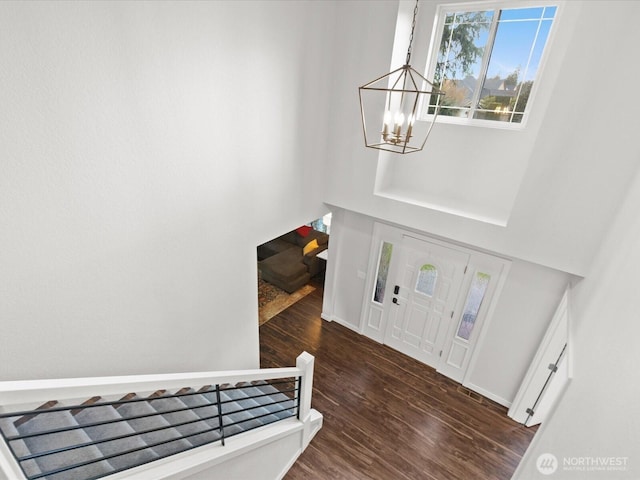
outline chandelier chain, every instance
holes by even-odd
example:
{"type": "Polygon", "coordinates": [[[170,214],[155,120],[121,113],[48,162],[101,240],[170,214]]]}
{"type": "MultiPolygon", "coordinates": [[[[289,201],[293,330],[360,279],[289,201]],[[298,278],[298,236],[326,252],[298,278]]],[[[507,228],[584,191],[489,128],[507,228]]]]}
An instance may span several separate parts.
{"type": "Polygon", "coordinates": [[[418,4],[419,0],[416,0],[416,4],[414,8],[412,24],[411,31],[406,59],[405,65],[409,65],[410,64],[410,60],[413,40],[415,27],[416,23],[416,18],[418,10],[418,4]]]}

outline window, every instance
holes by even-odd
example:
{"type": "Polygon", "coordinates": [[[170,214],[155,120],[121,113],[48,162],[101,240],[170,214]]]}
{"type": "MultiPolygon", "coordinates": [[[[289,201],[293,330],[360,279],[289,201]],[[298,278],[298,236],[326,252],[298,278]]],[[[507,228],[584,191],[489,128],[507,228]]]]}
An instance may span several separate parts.
{"type": "Polygon", "coordinates": [[[376,280],[373,298],[373,302],[383,304],[387,278],[388,277],[393,245],[387,242],[383,242],[381,246],[379,257],[379,262],[376,276],[376,280]]]}
{"type": "Polygon", "coordinates": [[[458,337],[465,340],[469,340],[477,319],[478,313],[486,292],[491,276],[485,273],[477,272],[473,278],[468,294],[463,312],[462,318],[457,333],[458,337]]]}
{"type": "MultiPolygon", "coordinates": [[[[472,10],[473,6],[458,5],[441,7],[438,19],[436,41],[432,48],[432,63],[428,67],[427,76],[447,94],[440,100],[439,116],[489,121],[516,124],[522,123],[528,110],[531,91],[538,76],[540,65],[557,7],[547,6],[520,8],[487,8],[480,10],[472,10]]],[[[427,113],[433,113],[437,98],[430,99],[427,113]]]]}
{"type": "Polygon", "coordinates": [[[416,282],[415,291],[422,294],[432,297],[435,291],[436,282],[438,274],[437,268],[434,265],[426,264],[421,267],[421,268],[418,274],[416,282]]]}

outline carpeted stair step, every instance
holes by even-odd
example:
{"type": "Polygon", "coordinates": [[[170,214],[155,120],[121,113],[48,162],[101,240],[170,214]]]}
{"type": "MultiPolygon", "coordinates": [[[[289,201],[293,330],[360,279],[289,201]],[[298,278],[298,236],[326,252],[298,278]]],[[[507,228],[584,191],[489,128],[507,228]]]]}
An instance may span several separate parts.
{"type": "Polygon", "coordinates": [[[161,395],[153,398],[150,397],[149,404],[170,423],[177,426],[173,427],[183,436],[186,437],[192,445],[197,446],[212,442],[218,440],[220,436],[217,432],[210,432],[212,427],[204,421],[202,421],[200,416],[190,409],[190,406],[185,403],[182,398],[174,397],[165,398],[161,395]]]}
{"type": "MultiPolygon", "coordinates": [[[[198,390],[184,388],[170,395],[162,389],[143,399],[132,392],[113,405],[104,405],[102,397],[92,397],[79,406],[63,411],[47,411],[54,407],[62,407],[55,401],[48,402],[37,409],[24,414],[0,419],[0,428],[18,458],[54,450],[53,454],[22,461],[21,465],[29,477],[68,467],[72,469],[56,474],[46,475],[45,480],[77,480],[94,479],[199,446],[220,440],[218,402],[218,394],[213,386],[208,385],[198,390]],[[50,430],[58,430],[52,433],[12,440],[16,435],[31,435],[50,430]],[[83,445],[78,448],[66,448],[76,445],[83,445]]],[[[231,385],[221,385],[219,390],[225,438],[295,415],[296,401],[265,382],[239,383],[236,388],[231,385]]]]}
{"type": "Polygon", "coordinates": [[[84,404],[87,408],[74,410],[71,412],[77,422],[84,427],[84,430],[89,437],[96,442],[111,439],[116,439],[95,444],[97,448],[106,456],[111,456],[108,460],[111,465],[118,470],[146,463],[159,457],[137,433],[132,427],[112,405],[99,406],[88,406],[101,401],[100,397],[94,397],[84,404]],[[99,422],[114,422],[111,423],[93,426],[88,426],[99,422]],[[123,453],[130,450],[136,450],[130,453],[123,453]]]}
{"type": "MultiPolygon", "coordinates": [[[[255,406],[250,412],[263,424],[268,424],[291,416],[291,412],[283,411],[283,407],[276,403],[282,399],[273,399],[271,395],[263,390],[263,386],[257,385],[247,382],[242,382],[236,385],[242,387],[239,391],[248,397],[247,404],[255,406]]],[[[284,406],[292,406],[291,401],[284,406]]]]}
{"type": "MultiPolygon", "coordinates": [[[[228,412],[233,412],[238,410],[242,410],[243,407],[237,404],[230,398],[223,395],[220,389],[220,396],[221,402],[231,402],[222,404],[223,423],[224,429],[224,436],[229,437],[241,433],[247,429],[245,421],[252,419],[251,415],[245,412],[232,413],[231,415],[227,415],[228,412]]],[[[201,390],[200,393],[206,400],[210,404],[216,403],[216,390],[201,390]]]]}
{"type": "MultiPolygon", "coordinates": [[[[121,416],[126,419],[129,425],[138,433],[145,432],[141,434],[141,438],[150,446],[155,453],[162,457],[171,455],[191,448],[192,444],[188,440],[180,438],[180,433],[164,418],[146,401],[124,403],[116,406],[116,409],[121,416]],[[154,429],[162,429],[154,432],[146,432],[154,429]],[[141,416],[143,418],[131,418],[141,416]]],[[[136,395],[128,395],[126,400],[136,400],[140,398],[136,395]]]]}
{"type": "MultiPolygon", "coordinates": [[[[207,425],[209,429],[215,429],[210,434],[213,442],[220,439],[219,422],[218,409],[216,405],[199,392],[192,389],[185,389],[181,392],[186,395],[180,397],[181,401],[192,409],[192,412],[202,419],[207,425]]],[[[215,392],[214,394],[214,403],[215,401],[215,392]]],[[[203,392],[207,392],[206,388],[203,392]]]]}
{"type": "MultiPolygon", "coordinates": [[[[2,418],[0,421],[0,427],[3,433],[7,438],[19,435],[19,433],[14,423],[18,419],[14,418],[2,418]]],[[[14,440],[9,442],[8,442],[16,457],[22,457],[27,456],[31,453],[23,440],[14,440]]],[[[26,460],[22,465],[25,471],[28,476],[35,476],[42,473],[35,460],[26,460]]]]}
{"type": "Polygon", "coordinates": [[[272,385],[264,381],[255,381],[250,383],[257,387],[265,396],[255,399],[259,402],[263,401],[266,403],[265,408],[269,409],[277,416],[282,419],[284,418],[288,418],[297,414],[297,400],[282,392],[272,385]]]}
{"type": "MultiPolygon", "coordinates": [[[[31,454],[36,454],[92,442],[89,437],[82,429],[78,428],[59,432],[24,438],[23,442],[31,454]]],[[[100,459],[104,456],[94,444],[79,448],[63,451],[49,455],[35,458],[35,462],[42,473],[69,467],[94,460],[100,459]]],[[[69,411],[59,411],[47,412],[46,409],[18,425],[16,429],[20,435],[34,434],[51,430],[80,426],[69,411]]],[[[47,480],[64,480],[102,476],[114,471],[114,467],[106,460],[99,461],[56,474],[47,475],[47,480]]]]}
{"type": "Polygon", "coordinates": [[[227,430],[232,426],[239,426],[244,431],[262,426],[265,423],[259,418],[255,418],[254,408],[258,404],[249,398],[241,389],[228,389],[220,388],[221,409],[224,415],[225,436],[230,436],[236,433],[227,430]]]}

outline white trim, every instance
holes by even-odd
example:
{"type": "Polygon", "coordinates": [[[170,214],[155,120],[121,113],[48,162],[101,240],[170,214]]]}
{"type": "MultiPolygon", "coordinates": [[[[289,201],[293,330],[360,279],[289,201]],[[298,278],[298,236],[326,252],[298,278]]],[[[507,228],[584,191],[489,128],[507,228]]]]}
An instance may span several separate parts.
{"type": "Polygon", "coordinates": [[[123,479],[138,480],[148,480],[152,478],[156,480],[186,478],[248,453],[263,446],[298,432],[302,434],[303,426],[301,422],[295,419],[290,419],[277,422],[267,428],[260,428],[250,433],[234,436],[226,440],[224,448],[220,443],[207,445],[191,450],[160,459],[153,462],[130,469],[108,476],[108,480],[119,480],[123,479]]]}
{"type": "MultiPolygon", "coordinates": [[[[528,416],[525,409],[533,407],[541,388],[541,384],[534,383],[541,368],[547,375],[546,365],[555,362],[564,344],[568,344],[569,310],[571,287],[568,285],[547,328],[546,332],[526,373],[515,396],[512,407],[508,413],[509,417],[520,423],[524,423],[528,416]]],[[[567,369],[568,379],[572,378],[571,361],[569,351],[565,351],[565,355],[569,355],[567,359],[567,369]]]]}
{"type": "Polygon", "coordinates": [[[374,195],[380,197],[398,201],[404,203],[433,210],[473,220],[480,222],[501,227],[506,227],[508,224],[507,219],[489,217],[489,216],[477,214],[464,210],[419,200],[408,196],[399,194],[380,188],[376,188],[374,191],[374,195]]]}
{"type": "Polygon", "coordinates": [[[480,387],[474,384],[469,382],[466,382],[461,385],[499,404],[508,408],[511,406],[511,402],[480,387]]]}
{"type": "MultiPolygon", "coordinates": [[[[122,395],[134,391],[138,393],[149,392],[161,389],[178,389],[190,384],[219,384],[293,377],[301,377],[298,418],[285,419],[227,439],[224,447],[218,442],[167,457],[108,476],[112,480],[123,479],[178,479],[192,476],[285,437],[295,434],[300,434],[300,447],[292,452],[295,460],[322,426],[323,416],[311,407],[314,357],[306,351],[297,356],[296,367],[213,372],[192,372],[180,374],[145,375],[13,381],[0,382],[0,402],[3,411],[11,411],[11,407],[19,406],[20,410],[26,410],[48,400],[55,399],[71,403],[92,396],[122,395]]],[[[18,480],[23,478],[5,442],[0,442],[0,478],[10,478],[18,480]]]]}
{"type": "MultiPolygon", "coordinates": [[[[442,37],[444,12],[469,10],[476,11],[484,9],[496,9],[542,7],[556,6],[555,13],[538,67],[524,112],[517,114],[522,115],[522,122],[508,122],[441,115],[437,116],[435,122],[486,128],[495,128],[516,131],[520,131],[525,128],[531,115],[532,105],[534,106],[540,81],[544,76],[545,67],[555,40],[555,36],[562,13],[563,5],[566,0],[520,0],[516,2],[512,0],[490,0],[477,2],[468,1],[454,2],[437,5],[427,49],[426,61],[422,70],[426,78],[432,78],[435,70],[435,65],[438,55],[440,42],[442,37]]],[[[425,99],[419,107],[419,112],[417,116],[417,121],[433,122],[433,115],[423,113],[425,99]]]]}
{"type": "Polygon", "coordinates": [[[356,325],[354,325],[341,318],[336,316],[331,316],[331,320],[359,334],[361,334],[361,330],[360,326],[356,325]]]}
{"type": "Polygon", "coordinates": [[[139,393],[155,391],[161,389],[169,390],[182,388],[187,384],[214,384],[235,383],[253,380],[265,380],[300,376],[304,372],[295,366],[286,368],[279,368],[210,372],[192,372],[184,373],[78,378],[33,380],[0,382],[0,399],[1,411],[12,411],[8,407],[19,405],[28,409],[29,404],[36,406],[51,399],[68,400],[83,398],[90,396],[103,396],[124,394],[134,391],[139,393]]]}
{"type": "MultiPolygon", "coordinates": [[[[498,282],[494,290],[491,294],[490,302],[483,319],[480,328],[479,335],[472,350],[470,360],[463,379],[463,383],[468,382],[474,370],[483,345],[487,336],[488,331],[493,319],[495,310],[509,274],[512,262],[502,259],[502,266],[499,272],[497,272],[498,278],[498,282]]],[[[490,270],[482,267],[481,271],[490,270]]],[[[500,257],[494,257],[496,260],[500,257]]]]}
{"type": "MultiPolygon", "coordinates": [[[[332,321],[333,312],[335,311],[335,296],[337,279],[336,274],[337,267],[341,261],[341,237],[341,228],[333,228],[330,236],[329,245],[327,249],[328,258],[326,263],[322,303],[322,311],[321,318],[328,321],[332,321]]],[[[336,207],[329,206],[332,214],[332,223],[339,226],[343,223],[345,211],[336,207]]]]}
{"type": "MultiPolygon", "coordinates": [[[[373,272],[377,271],[379,246],[384,241],[392,243],[394,248],[389,274],[389,278],[395,278],[398,266],[398,255],[403,237],[409,237],[470,255],[468,264],[469,270],[467,274],[478,270],[489,274],[496,279],[495,287],[490,287],[486,294],[489,301],[486,307],[482,306],[474,331],[478,335],[469,352],[470,358],[463,375],[458,381],[463,384],[468,383],[475,367],[489,328],[493,316],[512,264],[511,260],[486,251],[477,250],[461,244],[434,237],[402,226],[387,224],[381,221],[376,221],[373,229],[368,268],[368,279],[365,285],[360,321],[360,333],[379,343],[384,343],[384,333],[376,337],[374,331],[365,328],[372,302],[372,293],[375,280],[373,272]]],[[[388,326],[388,306],[391,302],[393,282],[388,282],[383,306],[382,327],[380,331],[384,332],[388,326]]],[[[456,303],[455,312],[461,312],[470,282],[470,278],[463,282],[459,298],[456,303]]],[[[510,405],[510,401],[483,390],[483,395],[503,405],[510,405]]],[[[349,328],[356,330],[350,325],[345,322],[339,322],[349,328]]],[[[333,320],[339,321],[334,316],[333,320]]]]}

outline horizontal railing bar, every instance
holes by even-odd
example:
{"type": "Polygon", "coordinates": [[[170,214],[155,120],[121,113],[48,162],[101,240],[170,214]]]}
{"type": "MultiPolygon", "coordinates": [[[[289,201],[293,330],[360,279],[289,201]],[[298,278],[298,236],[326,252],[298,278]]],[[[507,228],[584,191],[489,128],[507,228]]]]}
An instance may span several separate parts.
{"type": "MultiPolygon", "coordinates": [[[[241,431],[233,433],[227,434],[225,434],[225,438],[233,437],[233,436],[247,432],[248,432],[261,427],[265,425],[258,425],[256,426],[247,428],[241,431]]],[[[290,418],[294,418],[297,416],[294,414],[291,415],[280,420],[285,420],[290,418]]],[[[227,426],[232,426],[237,424],[235,423],[233,424],[227,426]]],[[[276,423],[275,421],[273,422],[269,422],[272,423],[276,423]]]]}
{"type": "MultiPolygon", "coordinates": [[[[51,471],[31,477],[33,480],[44,477],[49,475],[53,475],[102,461],[162,445],[191,437],[213,432],[218,432],[222,429],[219,427],[208,429],[171,439],[146,445],[146,446],[130,449],[126,451],[108,455],[95,459],[75,464],[59,469],[51,471]]],[[[97,441],[89,442],[82,444],[32,455],[25,457],[17,457],[20,462],[64,452],[75,449],[99,444],[133,436],[139,436],[153,432],[181,426],[200,421],[204,421],[204,418],[175,424],[166,427],[148,430],[97,441]]],[[[285,412],[294,408],[290,408],[268,413],[240,421],[221,425],[225,428],[272,415],[276,413],[285,412]]],[[[295,413],[292,412],[289,416],[268,423],[273,423],[290,418],[295,417],[295,413]]],[[[237,433],[243,433],[265,425],[265,424],[249,428],[237,433]]],[[[186,451],[197,446],[193,446],[180,451],[186,451]]],[[[214,441],[215,442],[221,440],[221,438],[214,441]]],[[[233,436],[233,433],[226,436],[233,436]]]]}
{"type": "MultiPolygon", "coordinates": [[[[123,405],[128,403],[145,402],[163,399],[184,397],[189,396],[202,395],[210,393],[215,393],[215,390],[207,390],[203,392],[196,391],[179,394],[169,394],[151,398],[147,397],[143,397],[127,400],[118,400],[99,402],[89,405],[84,405],[80,404],[55,407],[39,410],[34,409],[3,413],[0,413],[0,418],[7,418],[24,416],[29,415],[38,415],[56,412],[81,409],[98,408],[96,407],[123,405]]],[[[266,383],[268,384],[226,388],[219,391],[227,391],[238,390],[244,388],[257,388],[264,385],[274,385],[270,383],[266,383]]],[[[295,392],[297,389],[293,389],[264,394],[264,396],[280,393],[288,393],[295,392]]],[[[282,383],[292,383],[290,382],[279,382],[282,383]]],[[[250,399],[255,397],[246,397],[250,399]]],[[[214,402],[209,405],[215,405],[214,402]]]]}
{"type": "MultiPolygon", "coordinates": [[[[98,426],[108,424],[151,417],[167,414],[193,410],[192,408],[187,407],[185,408],[173,409],[159,412],[137,415],[129,417],[123,417],[120,419],[113,419],[108,421],[89,423],[91,424],[82,424],[65,427],[61,427],[56,429],[42,431],[30,433],[31,434],[17,435],[7,437],[8,440],[17,440],[59,433],[98,426]]],[[[213,405],[205,405],[202,407],[211,406],[216,406],[212,404],[213,405]]]]}
{"type": "MultiPolygon", "coordinates": [[[[277,388],[275,392],[271,392],[263,393],[259,395],[254,396],[257,397],[267,395],[275,395],[281,393],[283,394],[295,392],[298,390],[295,388],[291,388],[293,389],[279,390],[277,388]]],[[[220,391],[222,392],[229,391],[252,388],[260,390],[260,386],[254,386],[252,387],[242,387],[222,389],[220,391]]],[[[210,391],[200,392],[201,393],[208,393],[210,391]]],[[[254,398],[249,395],[248,398],[254,398]]],[[[162,398],[161,396],[156,398],[162,398]]],[[[270,383],[266,385],[271,385],[270,383]]]]}
{"type": "MultiPolygon", "coordinates": [[[[283,384],[294,383],[296,378],[293,374],[291,377],[278,377],[281,378],[290,378],[293,380],[283,381],[276,379],[272,379],[279,381],[274,381],[262,383],[251,383],[247,385],[233,385],[229,387],[221,388],[221,390],[232,389],[241,389],[254,388],[263,386],[268,385],[278,385],[283,384]]],[[[237,383],[243,383],[242,381],[237,383]]],[[[219,384],[222,386],[223,384],[219,384]]]]}
{"type": "MultiPolygon", "coordinates": [[[[45,476],[53,475],[88,465],[119,456],[124,455],[124,453],[120,454],[113,454],[90,460],[51,471],[39,474],[30,478],[34,480],[38,478],[47,477],[45,476]]],[[[147,444],[147,446],[134,449],[132,449],[130,453],[141,450],[147,449],[181,440],[193,436],[212,431],[217,431],[221,429],[217,428],[213,428],[209,430],[187,435],[181,435],[180,437],[162,441],[151,444],[147,444]]],[[[195,446],[190,447],[175,453],[180,453],[195,447],[195,446]]],[[[161,430],[160,428],[155,430],[161,430]]],[[[143,433],[139,433],[141,436],[143,433]]]]}
{"type": "MultiPolygon", "coordinates": [[[[75,472],[85,467],[115,458],[124,457],[143,451],[153,452],[154,447],[187,440],[176,446],[177,451],[169,454],[159,454],[159,458],[138,461],[134,459],[125,466],[110,471],[107,476],[191,449],[221,441],[223,446],[225,438],[300,416],[300,378],[307,370],[304,362],[297,362],[297,367],[223,372],[196,372],[185,374],[150,375],[92,378],[0,382],[0,414],[0,418],[19,424],[35,416],[67,411],[74,416],[86,409],[102,407],[117,407],[129,403],[152,402],[159,400],[187,398],[199,395],[205,397],[192,406],[178,402],[178,408],[161,410],[162,406],[155,407],[154,412],[121,417],[88,423],[61,427],[20,435],[7,436],[4,425],[0,427],[0,434],[9,448],[6,453],[12,455],[30,480],[40,479],[68,472],[75,472]],[[16,453],[18,442],[29,438],[51,436],[53,447],[57,442],[57,434],[78,430],[98,429],[102,426],[161,416],[169,424],[97,440],[92,440],[62,447],[18,457],[16,453]],[[29,476],[24,468],[26,463],[49,457],[55,460],[59,454],[79,449],[74,458],[62,458],[53,462],[53,469],[29,476]],[[165,430],[176,436],[130,448],[118,441],[133,437],[141,438],[165,430]],[[79,399],[91,395],[91,399],[83,404],[37,409],[35,401],[54,398],[63,399],[79,399]],[[184,421],[172,422],[167,416],[184,412],[193,412],[210,407],[216,412],[212,415],[201,412],[199,417],[184,421]],[[100,452],[98,458],[91,458],[87,449],[111,442],[116,450],[107,454],[100,452]],[[102,398],[112,398],[125,392],[136,392],[147,397],[94,402],[102,398]],[[221,401],[219,393],[229,393],[236,389],[245,397],[221,401]],[[196,432],[188,433],[174,430],[191,424],[196,432]],[[232,403],[244,408],[223,412],[223,407],[232,403]],[[224,423],[244,412],[250,418],[224,423]],[[18,407],[18,398],[23,407],[20,411],[6,412],[12,407],[18,407]],[[245,424],[235,432],[230,433],[228,428],[245,424]],[[196,392],[197,387],[184,387],[190,385],[206,385],[196,392]],[[23,410],[26,405],[33,406],[31,410],[23,410]],[[269,384],[271,392],[263,390],[269,384]]],[[[84,472],[81,478],[88,480],[102,478],[105,474],[88,477],[84,472]]],[[[137,397],[132,393],[127,396],[137,397]]]]}
{"type": "MultiPolygon", "coordinates": [[[[244,423],[257,419],[271,415],[273,415],[273,413],[269,413],[253,417],[246,419],[241,420],[232,422],[227,424],[224,424],[223,427],[226,428],[244,423]]],[[[295,413],[291,413],[290,417],[284,417],[286,418],[295,417],[296,415],[295,413]]],[[[280,411],[283,412],[288,410],[290,409],[285,409],[280,411]]],[[[279,420],[273,420],[275,421],[269,423],[274,423],[279,420]]],[[[235,413],[239,413],[237,412],[232,412],[235,413]]],[[[283,419],[285,418],[281,419],[280,420],[285,420],[283,419]]],[[[225,436],[227,436],[226,433],[225,436]]],[[[261,426],[263,425],[258,425],[261,426]]]]}
{"type": "MultiPolygon", "coordinates": [[[[204,445],[199,444],[197,445],[193,445],[182,450],[160,457],[161,458],[166,458],[176,454],[181,453],[203,446],[204,445]]],[[[114,470],[108,473],[108,475],[113,475],[120,472],[134,468],[131,466],[126,466],[114,470]]],[[[158,458],[153,458],[135,464],[135,467],[141,466],[158,460],[158,458]]],[[[101,474],[87,479],[85,480],[96,480],[104,477],[106,475],[101,474]]],[[[214,429],[194,434],[195,436],[212,431],[217,431],[220,429],[214,429]]],[[[221,441],[221,438],[220,438],[212,442],[206,444],[212,444],[221,441]]],[[[148,446],[146,447],[141,447],[141,449],[146,448],[153,448],[148,446]]],[[[248,429],[244,431],[251,431],[253,429],[248,429]]],[[[119,457],[123,454],[118,454],[119,457]]],[[[179,440],[178,438],[173,440],[179,440]]]]}
{"type": "Polygon", "coordinates": [[[298,376],[303,372],[297,367],[279,368],[214,372],[201,372],[128,376],[98,377],[12,381],[0,382],[0,405],[4,406],[43,401],[53,398],[61,399],[82,397],[88,394],[101,396],[133,391],[141,392],[162,389],[168,389],[181,388],[189,384],[234,384],[245,381],[273,380],[298,376]]]}
{"type": "Polygon", "coordinates": [[[192,395],[202,395],[202,392],[191,392],[183,394],[173,394],[150,398],[148,397],[143,397],[126,400],[118,400],[99,402],[89,405],[69,405],[58,407],[53,407],[41,410],[27,410],[0,414],[0,418],[7,418],[28,415],[37,415],[63,411],[76,410],[82,409],[81,410],[106,406],[118,406],[133,403],[147,402],[151,400],[173,398],[192,395]]]}
{"type": "MultiPolygon", "coordinates": [[[[263,407],[273,405],[278,405],[282,403],[291,402],[295,401],[294,399],[290,399],[290,400],[279,402],[275,402],[268,404],[262,404],[248,407],[231,411],[223,412],[223,416],[226,416],[241,412],[253,410],[261,408],[265,408],[263,407]]],[[[282,410],[287,410],[290,408],[295,408],[295,404],[294,406],[285,408],[282,410]]]]}
{"type": "MultiPolygon", "coordinates": [[[[123,439],[169,429],[179,427],[193,423],[204,422],[207,420],[218,419],[218,415],[206,417],[156,428],[139,431],[131,433],[83,443],[37,453],[22,457],[16,457],[19,461],[23,461],[72,450],[123,439]]],[[[9,439],[11,441],[21,440],[29,437],[21,437],[9,439]]],[[[219,426],[209,430],[205,430],[200,433],[216,430],[220,430],[219,426]]],[[[186,436],[182,436],[179,438],[183,438],[186,436]]]]}
{"type": "MultiPolygon", "coordinates": [[[[218,419],[219,415],[217,414],[213,416],[203,417],[183,422],[175,423],[162,427],[111,437],[96,441],[86,442],[57,449],[37,453],[22,457],[15,457],[20,461],[24,461],[41,457],[90,446],[123,439],[135,436],[178,427],[209,420],[218,419]]],[[[84,429],[103,425],[156,416],[160,416],[167,413],[175,413],[181,411],[185,411],[214,405],[206,405],[196,407],[192,409],[186,408],[176,409],[113,420],[88,424],[67,427],[51,430],[22,435],[4,437],[9,441],[15,441],[74,430],[84,429]]],[[[223,419],[231,415],[272,405],[278,405],[289,402],[295,401],[295,399],[289,399],[276,402],[257,405],[242,409],[235,410],[228,412],[222,412],[223,419]]],[[[222,425],[225,427],[268,416],[291,410],[295,410],[296,406],[292,405],[272,412],[254,416],[249,419],[222,425]]],[[[196,434],[198,434],[220,429],[220,427],[209,430],[205,430],[196,434]]],[[[292,412],[292,417],[296,414],[292,412]]],[[[182,436],[183,439],[188,436],[182,436]]]]}

